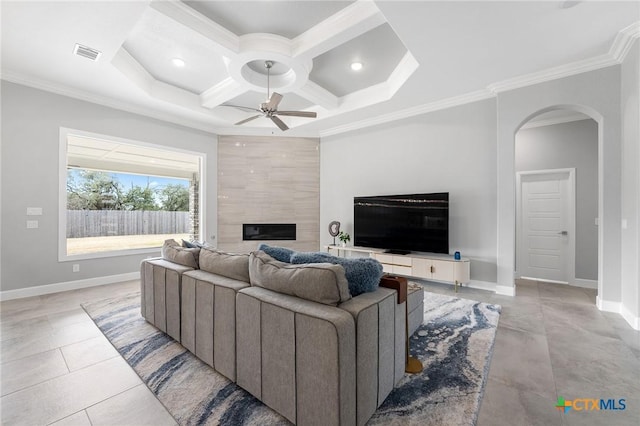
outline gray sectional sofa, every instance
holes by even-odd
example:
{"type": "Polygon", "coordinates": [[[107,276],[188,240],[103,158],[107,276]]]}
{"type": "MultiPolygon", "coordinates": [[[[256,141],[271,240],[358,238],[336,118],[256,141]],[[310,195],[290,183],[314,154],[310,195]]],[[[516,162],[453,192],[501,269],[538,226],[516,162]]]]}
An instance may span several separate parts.
{"type": "Polygon", "coordinates": [[[405,304],[398,304],[395,291],[383,288],[351,298],[342,266],[326,264],[293,265],[277,261],[261,251],[248,254],[231,254],[203,248],[196,251],[175,250],[179,255],[163,252],[163,258],[144,260],[141,266],[142,314],[146,320],[165,332],[202,360],[295,424],[364,425],[405,373],[405,304]]]}

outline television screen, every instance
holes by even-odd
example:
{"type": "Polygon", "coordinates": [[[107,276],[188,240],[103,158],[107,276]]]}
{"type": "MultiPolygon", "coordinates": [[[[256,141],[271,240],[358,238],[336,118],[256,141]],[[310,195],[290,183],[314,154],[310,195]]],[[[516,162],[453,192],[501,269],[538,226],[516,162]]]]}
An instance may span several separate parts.
{"type": "Polygon", "coordinates": [[[391,252],[404,253],[414,251],[449,254],[448,230],[449,214],[448,207],[449,193],[433,193],[431,194],[419,194],[361,197],[354,197],[354,245],[364,247],[381,248],[391,252]]]}

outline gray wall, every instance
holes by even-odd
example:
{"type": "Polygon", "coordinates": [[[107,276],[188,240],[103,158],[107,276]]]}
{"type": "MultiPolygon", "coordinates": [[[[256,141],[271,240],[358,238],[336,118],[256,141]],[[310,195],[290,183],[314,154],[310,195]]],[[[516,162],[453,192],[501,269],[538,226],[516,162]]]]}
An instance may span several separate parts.
{"type": "Polygon", "coordinates": [[[58,262],[58,243],[59,127],[66,127],[161,145],[178,147],[207,154],[206,187],[206,228],[216,232],[216,164],[217,136],[129,113],[7,82],[2,80],[2,144],[1,165],[2,201],[1,282],[3,291],[133,272],[138,271],[140,262],[146,255],[135,255],[76,261],[80,266],[80,272],[72,273],[72,262],[58,262]],[[39,217],[39,229],[26,229],[26,207],[43,207],[43,215],[39,217]]]}
{"type": "Polygon", "coordinates": [[[622,217],[628,225],[622,229],[622,298],[623,309],[629,311],[625,316],[635,317],[636,327],[640,329],[640,207],[640,41],[636,41],[621,67],[622,138],[623,167],[622,180],[622,217]]]}
{"type": "Polygon", "coordinates": [[[576,168],[576,278],[597,280],[598,247],[596,219],[598,212],[598,127],[596,122],[592,119],[520,130],[516,135],[515,150],[515,172],[549,169],[568,168],[576,168]]]}
{"type": "Polygon", "coordinates": [[[459,251],[471,260],[471,280],[496,283],[496,105],[494,99],[434,112],[411,118],[354,132],[323,138],[321,142],[320,228],[321,245],[333,242],[326,228],[331,220],[339,220],[342,224],[341,229],[353,234],[353,197],[358,196],[412,193],[450,192],[450,252],[459,251]]]}

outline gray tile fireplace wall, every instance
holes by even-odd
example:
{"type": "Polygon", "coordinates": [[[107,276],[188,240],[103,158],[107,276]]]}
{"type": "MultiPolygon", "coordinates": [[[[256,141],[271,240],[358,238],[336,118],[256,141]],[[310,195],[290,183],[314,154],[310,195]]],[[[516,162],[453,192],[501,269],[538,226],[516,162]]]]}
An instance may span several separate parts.
{"type": "Polygon", "coordinates": [[[260,243],[284,246],[303,251],[319,250],[319,140],[315,138],[281,137],[220,136],[218,147],[218,249],[243,253],[255,250],[260,243]],[[243,240],[243,224],[295,224],[295,240],[243,240]]]}

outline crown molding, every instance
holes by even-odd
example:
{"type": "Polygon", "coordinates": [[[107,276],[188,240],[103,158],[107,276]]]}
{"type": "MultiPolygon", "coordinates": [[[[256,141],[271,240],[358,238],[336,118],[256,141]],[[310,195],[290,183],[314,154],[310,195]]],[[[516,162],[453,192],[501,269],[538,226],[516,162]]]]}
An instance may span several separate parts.
{"type": "Polygon", "coordinates": [[[130,103],[68,87],[64,85],[56,84],[46,81],[21,75],[4,69],[0,74],[0,80],[4,80],[9,82],[26,86],[60,95],[79,100],[84,101],[119,110],[144,116],[174,124],[179,125],[209,133],[217,134],[217,127],[211,124],[179,117],[174,114],[160,112],[152,108],[136,106],[130,103]]]}
{"type": "Polygon", "coordinates": [[[604,54],[596,57],[571,63],[524,75],[494,83],[487,86],[488,90],[495,94],[538,84],[599,69],[618,64],[616,60],[608,54],[604,54]]]}
{"type": "Polygon", "coordinates": [[[608,53],[620,63],[622,63],[631,49],[636,39],[640,38],[640,21],[638,21],[621,30],[617,35],[608,53]]]}
{"type": "Polygon", "coordinates": [[[347,124],[348,125],[339,126],[319,132],[320,137],[325,137],[391,122],[416,116],[431,112],[445,109],[483,100],[494,98],[494,94],[487,90],[481,90],[441,100],[427,104],[420,105],[402,110],[373,117],[347,124]]]}
{"type": "Polygon", "coordinates": [[[633,45],[636,39],[640,37],[640,20],[619,31],[608,53],[591,58],[555,67],[490,84],[487,88],[494,93],[497,93],[529,86],[549,81],[579,74],[619,64],[623,61],[633,45]]]}

